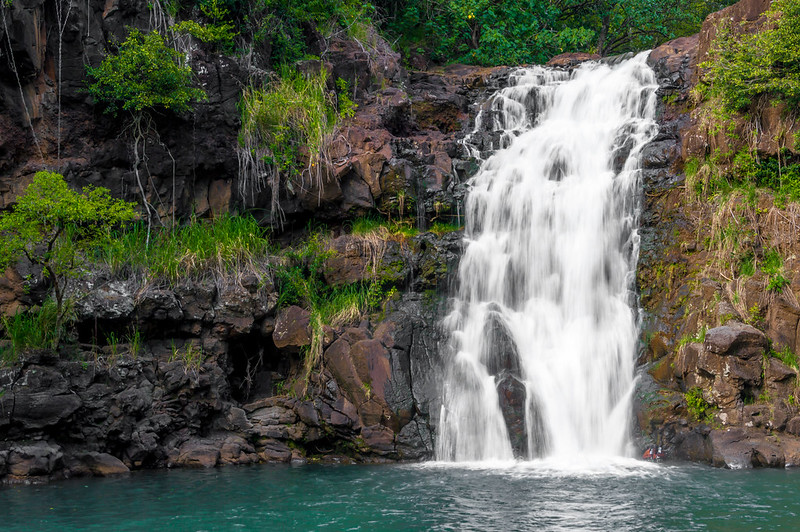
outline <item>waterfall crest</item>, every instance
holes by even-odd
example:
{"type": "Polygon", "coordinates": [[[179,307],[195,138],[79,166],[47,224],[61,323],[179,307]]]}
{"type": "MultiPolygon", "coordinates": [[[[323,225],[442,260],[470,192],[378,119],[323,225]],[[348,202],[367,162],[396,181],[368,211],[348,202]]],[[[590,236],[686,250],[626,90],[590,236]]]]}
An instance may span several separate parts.
{"type": "MultiPolygon", "coordinates": [[[[588,63],[569,73],[537,67],[515,70],[508,86],[494,95],[489,109],[478,116],[476,127],[495,131],[500,145],[472,180],[466,207],[465,251],[459,270],[459,291],[445,325],[450,331],[451,361],[445,386],[437,446],[438,460],[477,461],[582,454],[613,456],[626,454],[637,332],[633,287],[638,250],[638,192],[641,150],[658,132],[654,121],[657,83],[644,53],[615,65],[588,63]]],[[[474,155],[481,152],[466,139],[474,155]]]]}

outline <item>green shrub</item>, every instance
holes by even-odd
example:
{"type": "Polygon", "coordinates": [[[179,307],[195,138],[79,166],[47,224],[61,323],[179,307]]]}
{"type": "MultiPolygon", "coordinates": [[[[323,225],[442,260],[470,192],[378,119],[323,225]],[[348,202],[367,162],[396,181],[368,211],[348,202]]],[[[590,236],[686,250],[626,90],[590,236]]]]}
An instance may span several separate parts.
{"type": "Polygon", "coordinates": [[[173,26],[173,30],[180,33],[188,33],[201,41],[212,45],[223,50],[230,50],[233,45],[234,39],[237,33],[233,31],[235,27],[228,19],[229,13],[227,9],[221,5],[218,0],[210,0],[200,3],[199,7],[202,14],[211,23],[203,25],[194,20],[185,20],[180,22],[173,26]]]}
{"type": "Polygon", "coordinates": [[[714,415],[716,408],[714,407],[704,399],[702,390],[698,387],[694,387],[687,391],[684,395],[689,413],[696,421],[703,423],[709,424],[713,422],[714,415]]]}
{"type": "Polygon", "coordinates": [[[119,111],[141,112],[153,109],[165,109],[179,113],[189,111],[193,103],[206,98],[205,92],[192,86],[192,71],[190,67],[181,63],[182,57],[178,52],[166,45],[163,37],[158,32],[142,33],[137,29],[132,29],[124,42],[119,45],[118,53],[107,56],[98,67],[86,66],[89,77],[88,91],[96,101],[105,104],[107,112],[115,114],[119,111]]]}
{"type": "Polygon", "coordinates": [[[57,310],[55,323],[56,345],[66,313],[65,296],[69,281],[81,274],[81,258],[94,249],[108,245],[113,227],[134,218],[133,204],[110,197],[108,189],[87,187],[80,193],[71,190],[60,174],[49,172],[38,172],[23,195],[19,197],[13,211],[0,215],[0,270],[9,267],[22,257],[43,268],[43,272],[53,285],[53,292],[57,310]]]}
{"type": "Polygon", "coordinates": [[[240,11],[243,24],[251,35],[256,47],[266,51],[268,55],[265,59],[274,67],[293,64],[297,61],[306,57],[308,27],[312,28],[324,36],[339,32],[364,40],[367,26],[371,23],[374,8],[371,3],[360,0],[258,0],[244,4],[240,11]]]}
{"type": "Polygon", "coordinates": [[[718,98],[727,109],[735,111],[746,109],[755,98],[764,95],[781,98],[791,105],[800,103],[800,4],[795,0],[774,0],[766,13],[767,21],[757,33],[738,34],[724,22],[717,28],[717,36],[710,51],[710,59],[700,65],[708,71],[703,80],[706,85],[706,93],[713,98],[718,98]]]}

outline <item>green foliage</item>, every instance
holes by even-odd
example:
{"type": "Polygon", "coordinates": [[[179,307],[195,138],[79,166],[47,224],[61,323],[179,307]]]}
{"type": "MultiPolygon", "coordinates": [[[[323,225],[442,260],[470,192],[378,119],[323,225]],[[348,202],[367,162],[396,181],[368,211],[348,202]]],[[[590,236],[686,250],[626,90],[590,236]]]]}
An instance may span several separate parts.
{"type": "Polygon", "coordinates": [[[768,276],[768,290],[773,291],[780,291],[789,284],[789,280],[785,278],[783,268],[783,259],[777,249],[770,249],[765,254],[761,266],[762,271],[768,276]]]}
{"type": "Polygon", "coordinates": [[[385,31],[396,39],[406,55],[423,54],[438,62],[463,62],[486,65],[540,63],[561,52],[596,51],[604,55],[651,48],[659,43],[678,36],[696,33],[705,15],[733,2],[729,1],[675,0],[564,0],[556,2],[533,2],[526,0],[376,0],[375,4],[383,15],[385,31]]]}
{"type": "Polygon", "coordinates": [[[699,200],[711,195],[728,196],[734,191],[742,192],[750,204],[755,204],[757,187],[773,191],[776,206],[783,207],[788,203],[800,201],[800,163],[794,161],[790,155],[784,150],[776,157],[761,158],[749,148],[743,148],[731,155],[716,152],[702,162],[697,159],[690,159],[685,165],[686,187],[691,200],[699,200]]]}
{"type": "Polygon", "coordinates": [[[229,20],[229,11],[216,0],[208,0],[200,3],[200,11],[210,24],[203,25],[192,19],[181,21],[173,26],[173,30],[180,33],[188,33],[201,41],[226,51],[231,51],[237,32],[233,31],[235,27],[229,20]]]}
{"type": "Polygon", "coordinates": [[[199,347],[188,341],[182,348],[177,348],[173,342],[171,346],[171,353],[168,362],[181,362],[187,372],[188,371],[199,372],[206,357],[201,347],[199,347]]]}
{"type": "Polygon", "coordinates": [[[227,214],[210,220],[194,221],[186,225],[169,229],[164,228],[151,235],[150,245],[145,245],[147,238],[147,228],[145,223],[136,223],[113,234],[113,239],[97,249],[94,258],[110,265],[113,271],[119,274],[140,272],[148,278],[163,278],[174,282],[186,277],[239,272],[247,268],[254,270],[258,261],[269,257],[271,249],[266,229],[262,228],[252,216],[235,216],[227,214]]]}
{"type": "Polygon", "coordinates": [[[370,236],[375,235],[385,239],[397,239],[404,240],[419,235],[419,230],[415,228],[411,222],[406,220],[387,220],[374,216],[366,216],[353,219],[351,226],[351,234],[358,236],[370,236]]]}
{"type": "Polygon", "coordinates": [[[337,326],[356,321],[366,312],[379,306],[383,301],[386,294],[381,282],[376,280],[366,280],[339,286],[328,285],[324,279],[326,261],[335,256],[335,252],[328,249],[326,237],[320,232],[313,232],[301,244],[286,251],[283,264],[275,269],[279,295],[278,303],[279,307],[298,305],[308,308],[319,316],[322,324],[337,326]]]}
{"type": "Polygon", "coordinates": [[[349,95],[349,86],[346,80],[340,77],[336,81],[337,88],[338,108],[338,114],[341,119],[351,118],[355,116],[355,111],[358,106],[353,101],[349,95]]]}
{"type": "Polygon", "coordinates": [[[682,337],[679,341],[678,346],[682,347],[691,343],[704,343],[705,337],[707,330],[707,326],[701,326],[698,330],[694,335],[686,335],[682,337]]]}
{"type": "Polygon", "coordinates": [[[72,318],[71,306],[66,312],[67,319],[59,320],[59,307],[53,299],[48,299],[39,307],[34,307],[26,311],[17,313],[10,317],[4,315],[1,319],[4,339],[8,341],[8,345],[0,353],[0,360],[6,364],[12,364],[17,361],[20,353],[30,349],[55,349],[60,339],[66,333],[65,326],[72,318]]]}
{"type": "Polygon", "coordinates": [[[79,275],[81,268],[81,259],[84,254],[109,242],[112,228],[134,217],[133,204],[112,198],[107,189],[87,187],[80,193],[71,190],[60,174],[49,172],[38,172],[11,212],[7,212],[0,216],[0,268],[5,269],[24,256],[33,264],[41,266],[53,285],[57,311],[57,319],[55,325],[56,345],[65,314],[64,297],[69,280],[79,275]]]}
{"type": "Polygon", "coordinates": [[[739,277],[751,277],[755,274],[756,268],[754,255],[752,251],[748,251],[740,260],[739,269],[739,277]]]}
{"type": "Polygon", "coordinates": [[[289,65],[307,57],[306,50],[307,35],[309,27],[325,36],[340,32],[363,39],[374,9],[371,3],[360,0],[254,0],[253,2],[243,3],[238,11],[241,24],[251,36],[257,48],[264,51],[267,62],[275,67],[281,65],[289,65]]]}
{"type": "Polygon", "coordinates": [[[118,53],[107,56],[98,68],[87,66],[87,72],[91,80],[88,85],[88,91],[97,102],[105,104],[107,112],[115,114],[119,111],[141,112],[154,109],[164,109],[179,113],[189,111],[193,103],[206,98],[205,92],[192,86],[192,72],[190,66],[181,64],[181,55],[166,44],[163,37],[158,32],[142,33],[137,29],[132,29],[124,42],[119,45],[118,53]]]}
{"type": "Polygon", "coordinates": [[[285,68],[280,77],[265,87],[249,87],[244,90],[240,104],[242,123],[239,138],[240,146],[256,150],[264,161],[278,171],[292,175],[300,175],[304,169],[317,166],[323,156],[323,151],[337,122],[337,112],[326,88],[327,72],[322,68],[317,74],[307,75],[285,68]]]}
{"type": "Polygon", "coordinates": [[[717,409],[705,400],[702,390],[698,387],[694,387],[687,391],[684,395],[689,413],[696,421],[703,423],[709,424],[713,422],[714,414],[717,409]]]}
{"type": "Polygon", "coordinates": [[[792,352],[788,346],[785,346],[781,351],[777,351],[771,348],[769,352],[769,357],[776,358],[782,362],[786,365],[795,369],[798,369],[798,359],[796,354],[792,352]]]}
{"type": "Polygon", "coordinates": [[[710,51],[710,59],[700,65],[708,71],[702,82],[706,84],[705,93],[712,98],[718,98],[727,110],[738,111],[747,108],[755,98],[765,95],[781,98],[792,106],[800,102],[800,3],[795,0],[774,0],[766,14],[768,20],[757,33],[741,34],[724,22],[717,29],[717,36],[710,51]]]}
{"type": "Polygon", "coordinates": [[[291,194],[297,185],[322,188],[325,168],[329,165],[328,148],[341,116],[353,113],[355,105],[345,93],[338,96],[344,106],[337,112],[336,101],[327,88],[327,71],[322,67],[315,73],[304,74],[284,67],[280,76],[267,85],[260,87],[252,86],[245,88],[240,102],[241,120],[239,142],[240,196],[246,200],[250,197],[254,201],[257,192],[268,186],[272,197],[272,217],[282,214],[279,203],[281,179],[291,194]]]}

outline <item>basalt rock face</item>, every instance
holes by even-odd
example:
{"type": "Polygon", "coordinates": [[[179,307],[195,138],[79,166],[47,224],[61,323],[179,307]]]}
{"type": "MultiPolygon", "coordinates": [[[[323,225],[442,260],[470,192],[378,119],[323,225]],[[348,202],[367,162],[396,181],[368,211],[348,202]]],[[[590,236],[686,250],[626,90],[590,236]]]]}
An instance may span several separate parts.
{"type": "MultiPolygon", "coordinates": [[[[649,60],[659,79],[659,136],[646,148],[643,160],[643,203],[638,284],[643,312],[643,348],[640,355],[640,376],[634,404],[639,428],[634,436],[642,447],[659,444],[671,458],[705,462],[721,467],[779,467],[799,465],[797,429],[796,375],[788,354],[797,353],[800,312],[796,295],[800,289],[798,251],[792,223],[793,211],[776,208],[769,193],[759,191],[751,208],[743,198],[733,198],[723,209],[695,197],[686,182],[684,163],[692,158],[703,158],[723,142],[702,119],[703,108],[694,108],[688,94],[699,78],[699,64],[705,60],[718,23],[725,19],[740,31],[758,31],[769,2],[744,0],[708,17],[699,36],[673,40],[652,51],[649,60]],[[770,247],[780,251],[787,285],[776,290],[769,287],[769,276],[757,268],[752,275],[744,275],[720,247],[719,232],[731,222],[745,228],[737,246],[751,246],[758,261],[770,247]]],[[[776,155],[775,132],[786,128],[778,112],[767,111],[761,118],[760,133],[755,139],[760,156],[776,155]]]]}
{"type": "MultiPolygon", "coordinates": [[[[17,365],[0,369],[0,476],[11,482],[75,476],[117,474],[133,469],[160,467],[197,467],[293,460],[354,461],[419,460],[433,455],[433,430],[439,410],[441,332],[438,325],[444,306],[441,294],[460,257],[461,237],[457,232],[440,237],[428,233],[396,245],[403,249],[387,250],[377,261],[364,244],[348,256],[348,265],[339,256],[331,275],[343,275],[350,281],[360,281],[374,271],[386,273],[387,282],[408,290],[388,301],[382,311],[359,323],[323,330],[321,362],[306,376],[301,368],[313,335],[307,310],[294,306],[276,308],[277,295],[269,276],[243,275],[236,279],[186,279],[176,284],[162,283],[158,288],[98,272],[73,289],[78,302],[78,338],[68,342],[60,354],[47,350],[25,353],[17,365]],[[95,338],[107,338],[101,347],[80,343],[95,338]]],[[[344,236],[332,240],[329,247],[346,249],[356,237],[344,236]]]]}
{"type": "MultiPolygon", "coordinates": [[[[366,48],[356,41],[337,37],[327,41],[309,29],[308,41],[321,60],[300,62],[299,70],[327,69],[331,91],[338,77],[346,81],[357,106],[354,118],[343,121],[328,151],[330,162],[316,179],[282,179],[277,192],[265,185],[255,194],[240,177],[237,155],[240,120],[237,104],[253,72],[267,71],[270,65],[245,63],[241,58],[214,53],[202,43],[191,41],[183,50],[207,99],[195,105],[195,112],[182,116],[153,112],[142,151],[145,195],[162,217],[213,216],[246,206],[269,214],[273,194],[277,194],[287,222],[304,225],[309,216],[334,222],[377,209],[387,214],[417,217],[422,227],[432,219],[454,221],[463,195],[463,181],[474,166],[463,160],[458,141],[468,130],[473,112],[469,105],[484,93],[493,70],[455,65],[436,72],[407,72],[387,43],[371,29],[366,48]]],[[[109,188],[114,196],[143,202],[134,173],[133,131],[127,116],[111,117],[95,106],[86,91],[86,65],[98,66],[114,41],[123,41],[129,26],[150,30],[155,19],[145,1],[72,3],[65,24],[59,24],[51,0],[36,0],[3,7],[5,25],[1,28],[0,99],[0,207],[10,206],[39,169],[58,169],[73,186],[95,185],[109,188]]]]}
{"type": "MultiPolygon", "coordinates": [[[[208,467],[221,464],[316,459],[376,461],[430,457],[433,449],[432,433],[439,411],[439,327],[446,294],[461,253],[461,235],[424,233],[410,240],[366,239],[344,234],[352,217],[374,212],[413,220],[421,230],[433,222],[458,222],[466,181],[477,168],[458,143],[472,127],[477,109],[471,104],[502,84],[506,70],[455,65],[431,72],[407,72],[387,43],[372,33],[367,47],[346,38],[323,39],[307,27],[309,43],[317,42],[319,60],[300,62],[299,70],[327,69],[331,91],[337,78],[345,79],[357,106],[355,116],[343,121],[332,144],[320,183],[282,179],[278,197],[286,220],[284,237],[313,218],[333,226],[324,281],[335,286],[375,278],[400,292],[377,315],[345,327],[323,327],[321,362],[307,380],[297,379],[313,336],[308,308],[279,308],[272,276],[261,273],[148,282],[98,269],[76,281],[70,295],[76,300],[77,332],[64,353],[27,353],[18,366],[0,369],[0,475],[10,479],[109,474],[145,467],[208,467]]],[[[142,203],[133,171],[132,135],[125,118],[103,114],[86,93],[86,64],[96,66],[131,27],[152,28],[150,5],[143,1],[74,3],[60,22],[50,0],[34,0],[3,7],[4,23],[0,32],[0,208],[10,207],[38,170],[58,170],[74,188],[89,185],[108,187],[113,195],[142,203]]],[[[211,217],[248,208],[268,214],[273,190],[242,198],[237,155],[240,120],[237,105],[252,70],[270,67],[217,53],[195,41],[183,51],[207,97],[185,116],[154,112],[146,146],[146,196],[163,218],[211,217]]],[[[41,272],[23,265],[0,278],[0,310],[7,315],[42,301],[49,287],[41,272]]]]}

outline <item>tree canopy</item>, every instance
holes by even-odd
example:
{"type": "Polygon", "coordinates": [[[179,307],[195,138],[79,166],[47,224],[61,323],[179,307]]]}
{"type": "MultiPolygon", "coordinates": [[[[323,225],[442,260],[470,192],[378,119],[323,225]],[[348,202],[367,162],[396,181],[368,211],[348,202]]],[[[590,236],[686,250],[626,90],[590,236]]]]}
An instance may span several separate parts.
{"type": "Polygon", "coordinates": [[[489,65],[542,62],[561,52],[588,51],[608,55],[650,48],[669,39],[697,32],[706,14],[731,4],[732,0],[424,0],[376,0],[376,5],[384,17],[384,28],[407,53],[427,55],[439,62],[456,61],[489,65]]]}
{"type": "Polygon", "coordinates": [[[137,29],[132,29],[127,38],[119,47],[118,53],[107,56],[98,67],[87,66],[88,75],[92,80],[88,86],[88,91],[97,101],[105,104],[107,112],[115,113],[120,110],[136,112],[160,108],[181,113],[189,110],[193,102],[205,99],[205,94],[201,89],[193,87],[191,67],[181,64],[180,54],[166,45],[163,37],[157,32],[143,33],[137,29]]]}
{"type": "Polygon", "coordinates": [[[51,280],[59,315],[57,325],[60,324],[67,281],[79,273],[81,254],[101,245],[110,238],[111,228],[134,217],[133,204],[112,198],[106,188],[85,187],[82,193],[71,190],[60,174],[44,171],[35,174],[33,181],[19,198],[13,210],[0,215],[0,269],[4,270],[24,256],[32,263],[43,268],[44,275],[51,280]]]}

